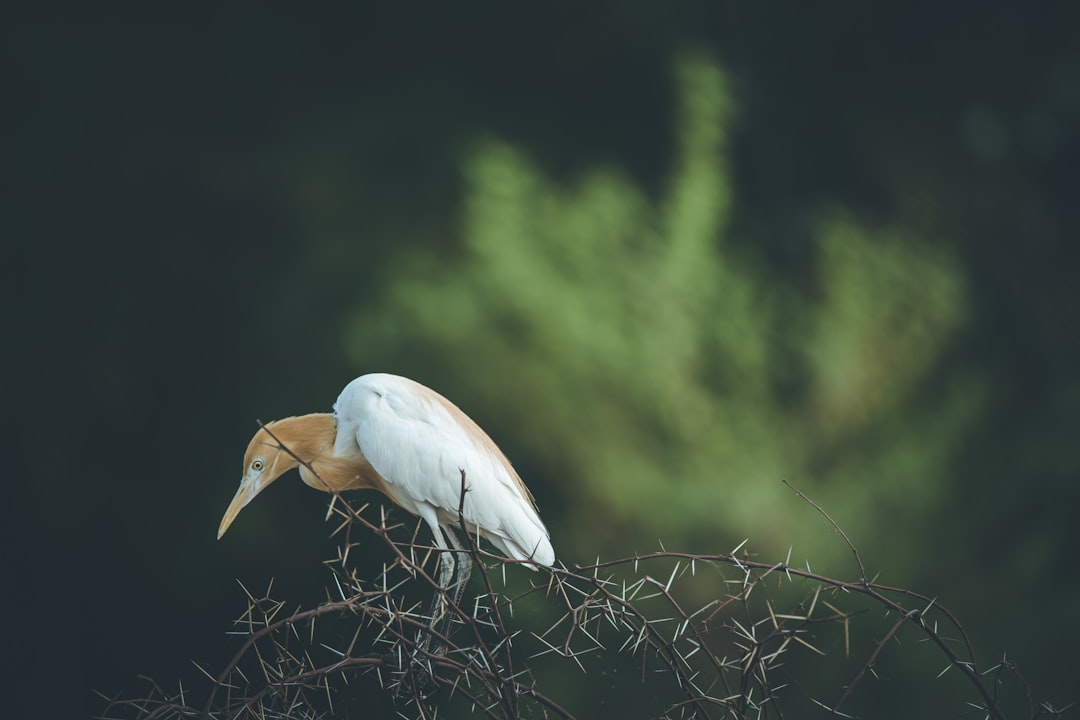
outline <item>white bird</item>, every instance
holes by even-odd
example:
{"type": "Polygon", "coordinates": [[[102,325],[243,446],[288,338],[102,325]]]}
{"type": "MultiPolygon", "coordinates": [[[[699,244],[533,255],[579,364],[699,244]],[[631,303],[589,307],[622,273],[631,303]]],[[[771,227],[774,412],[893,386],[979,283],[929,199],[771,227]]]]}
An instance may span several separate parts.
{"type": "Polygon", "coordinates": [[[526,562],[530,569],[555,563],[549,535],[536,510],[531,494],[498,446],[470,417],[436,391],[404,377],[382,373],[362,375],[349,383],[339,395],[332,414],[319,413],[281,419],[260,428],[247,447],[241,484],[223,517],[217,534],[220,540],[242,508],[282,474],[298,466],[301,478],[310,487],[329,492],[356,489],[376,489],[427,523],[441,552],[439,584],[446,590],[456,564],[461,565],[455,595],[459,597],[472,566],[464,552],[457,564],[446,542],[447,536],[456,550],[463,549],[452,528],[459,527],[458,507],[469,531],[479,533],[507,557],[526,562]],[[463,507],[460,502],[462,470],[465,474],[466,493],[463,507]]]}

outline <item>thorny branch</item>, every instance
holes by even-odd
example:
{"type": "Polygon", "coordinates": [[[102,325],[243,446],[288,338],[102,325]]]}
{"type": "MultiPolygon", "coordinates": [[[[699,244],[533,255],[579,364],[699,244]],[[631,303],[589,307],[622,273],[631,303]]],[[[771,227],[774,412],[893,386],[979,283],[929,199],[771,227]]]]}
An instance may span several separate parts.
{"type": "Polygon", "coordinates": [[[110,701],[101,718],[309,719],[341,716],[337,709],[359,693],[384,692],[400,717],[432,718],[468,714],[500,719],[580,717],[556,698],[561,683],[551,680],[571,670],[604,676],[630,659],[641,669],[634,683],[660,702],[640,715],[664,718],[781,718],[814,705],[840,718],[876,671],[885,654],[901,652],[899,634],[911,631],[936,647],[947,669],[956,667],[968,688],[968,708],[988,718],[1007,718],[1002,692],[1018,687],[1025,700],[1023,718],[1058,717],[1064,710],[1032,701],[1030,688],[1008,661],[980,670],[970,640],[958,619],[929,596],[869,580],[861,556],[838,524],[803,492],[791,489],[822,514],[847,544],[858,564],[859,580],[839,580],[788,564],[753,561],[741,546],[728,554],[701,554],[664,551],[586,565],[552,568],[522,587],[516,562],[484,552],[462,516],[468,480],[463,470],[458,520],[465,547],[450,552],[468,553],[481,576],[474,602],[456,602],[425,568],[437,549],[416,542],[416,533],[389,522],[383,510],[373,522],[367,505],[355,507],[339,493],[332,496],[326,518],[339,521],[332,534],[341,539],[337,557],[330,561],[334,596],[314,607],[285,614],[282,603],[246,592],[249,606],[235,624],[244,638],[234,656],[215,676],[197,666],[210,685],[199,704],[190,688],[171,693],[151,681],[146,698],[110,701]],[[822,647],[843,643],[843,659],[848,660],[855,621],[872,625],[866,635],[874,637],[884,609],[888,628],[872,642],[855,674],[831,687],[806,688],[796,675],[813,658],[830,657],[822,647]],[[378,539],[390,557],[374,579],[361,577],[350,558],[354,532],[378,539]],[[452,621],[446,634],[437,633],[424,611],[423,593],[437,591],[452,621]]]}

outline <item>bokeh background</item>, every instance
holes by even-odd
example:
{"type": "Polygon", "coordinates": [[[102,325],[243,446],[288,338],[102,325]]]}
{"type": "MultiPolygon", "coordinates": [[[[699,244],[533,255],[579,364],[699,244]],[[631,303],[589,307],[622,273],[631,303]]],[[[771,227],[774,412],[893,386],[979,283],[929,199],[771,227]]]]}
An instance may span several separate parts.
{"type": "Polygon", "coordinates": [[[1046,700],[1075,701],[1077,503],[1080,474],[1080,291],[1076,290],[1080,187],[1080,6],[1066,3],[904,3],[453,3],[356,5],[348,10],[233,2],[202,9],[142,5],[122,13],[88,4],[5,21],[4,300],[5,529],[6,706],[25,716],[85,717],[101,712],[103,694],[139,694],[139,675],[197,685],[200,666],[220,668],[237,646],[224,632],[246,604],[237,580],[297,605],[322,598],[334,545],[323,522],[325,499],[292,477],[259,497],[220,543],[214,537],[257,420],[328,409],[345,382],[364,371],[398,371],[435,387],[476,417],[515,461],[537,498],[561,559],[570,564],[659,548],[725,553],[745,538],[759,559],[809,561],[816,570],[856,576],[836,534],[781,481],[808,491],[846,529],[879,579],[937,596],[962,619],[987,665],[1007,654],[1046,700]]]}

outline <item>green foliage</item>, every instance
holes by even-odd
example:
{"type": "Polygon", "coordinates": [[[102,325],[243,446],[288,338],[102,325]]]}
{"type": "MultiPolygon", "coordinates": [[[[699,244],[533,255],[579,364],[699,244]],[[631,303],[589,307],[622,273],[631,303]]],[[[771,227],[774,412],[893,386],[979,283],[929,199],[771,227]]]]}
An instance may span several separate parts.
{"type": "Polygon", "coordinates": [[[912,401],[920,387],[936,374],[942,354],[966,318],[964,272],[946,249],[891,228],[871,229],[842,212],[829,213],[816,223],[815,267],[805,269],[812,282],[796,285],[728,236],[733,194],[725,157],[725,140],[733,112],[723,73],[706,58],[691,56],[679,61],[678,155],[662,197],[652,198],[616,167],[595,168],[566,183],[552,180],[526,152],[498,139],[480,139],[464,161],[466,187],[460,254],[450,257],[417,248],[391,262],[377,310],[361,309],[346,324],[347,347],[358,368],[409,367],[420,377],[447,376],[462,387],[451,388],[512,450],[539,496],[565,507],[546,515],[567,561],[580,555],[573,546],[621,553],[653,548],[658,537],[671,548],[709,537],[710,548],[748,535],[764,550],[784,552],[794,542],[799,556],[822,557],[840,548],[781,484],[782,479],[821,484],[816,493],[858,534],[898,522],[902,512],[871,519],[865,512],[902,499],[903,507],[931,504],[944,481],[950,450],[978,405],[978,383],[956,386],[944,379],[932,402],[912,401]],[[612,531],[634,527],[633,537],[612,531]]]}

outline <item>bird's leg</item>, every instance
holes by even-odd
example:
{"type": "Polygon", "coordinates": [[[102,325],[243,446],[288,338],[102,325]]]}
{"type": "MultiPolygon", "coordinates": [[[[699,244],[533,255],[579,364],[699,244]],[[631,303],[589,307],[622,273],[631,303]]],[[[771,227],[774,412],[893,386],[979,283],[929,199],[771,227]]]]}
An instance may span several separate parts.
{"type": "Polygon", "coordinates": [[[430,623],[432,627],[448,613],[444,593],[449,588],[455,572],[456,564],[453,553],[448,550],[441,550],[440,555],[439,569],[437,577],[437,587],[433,596],[429,614],[430,623]]]}
{"type": "MultiPolygon", "coordinates": [[[[460,602],[472,571],[472,559],[453,531],[448,527],[444,528],[446,535],[456,552],[455,566],[456,572],[451,586],[442,586],[449,592],[454,607],[460,607],[460,602]]],[[[444,614],[437,622],[433,615],[432,627],[439,635],[446,636],[449,630],[451,615],[444,602],[444,614]]]]}
{"type": "Polygon", "coordinates": [[[472,560],[454,533],[450,528],[442,528],[455,552],[445,550],[441,552],[439,573],[437,579],[439,587],[434,594],[431,605],[429,630],[420,641],[420,646],[425,650],[429,650],[433,637],[436,644],[432,652],[439,654],[445,651],[445,644],[437,638],[447,636],[452,619],[452,607],[460,607],[460,601],[472,571],[472,560]]]}
{"type": "Polygon", "coordinates": [[[455,560],[446,543],[442,530],[436,523],[431,523],[436,547],[440,549],[439,562],[439,568],[436,578],[437,586],[433,595],[428,615],[428,628],[419,632],[417,638],[417,647],[427,653],[431,639],[430,631],[448,614],[445,593],[451,582],[456,568],[455,560]]]}
{"type": "Polygon", "coordinates": [[[454,532],[446,527],[446,534],[451,544],[457,552],[456,559],[457,573],[451,590],[454,605],[459,605],[472,571],[472,559],[470,553],[461,543],[454,532]]]}
{"type": "Polygon", "coordinates": [[[446,600],[445,593],[453,578],[456,565],[453,553],[448,550],[441,534],[435,534],[436,546],[440,548],[438,572],[436,576],[437,587],[433,596],[428,615],[428,627],[418,631],[415,644],[410,652],[411,660],[407,665],[402,655],[402,645],[398,645],[393,653],[386,656],[388,663],[401,678],[394,693],[397,699],[408,699],[412,693],[420,697],[426,697],[432,693],[436,686],[433,667],[428,656],[430,654],[441,655],[444,651],[444,644],[436,638],[435,650],[431,650],[432,632],[438,622],[442,628],[448,625],[450,616],[446,600]]]}
{"type": "Polygon", "coordinates": [[[440,553],[440,566],[437,579],[440,589],[446,589],[450,587],[450,582],[454,576],[457,563],[455,559],[454,553],[448,550],[442,550],[440,553]]]}
{"type": "Polygon", "coordinates": [[[400,697],[407,697],[409,692],[416,692],[423,697],[429,696],[436,686],[433,667],[429,662],[432,655],[443,655],[446,651],[447,644],[441,639],[447,636],[453,617],[452,608],[460,607],[460,602],[472,570],[472,558],[451,529],[443,526],[435,534],[436,547],[440,548],[439,567],[436,577],[437,587],[433,596],[429,613],[428,628],[419,631],[413,653],[413,662],[407,668],[403,663],[400,645],[396,653],[386,657],[392,666],[403,676],[395,694],[400,697]],[[426,673],[417,671],[417,658],[426,666],[426,673]],[[449,538],[451,549],[446,544],[443,533],[449,538]]]}

